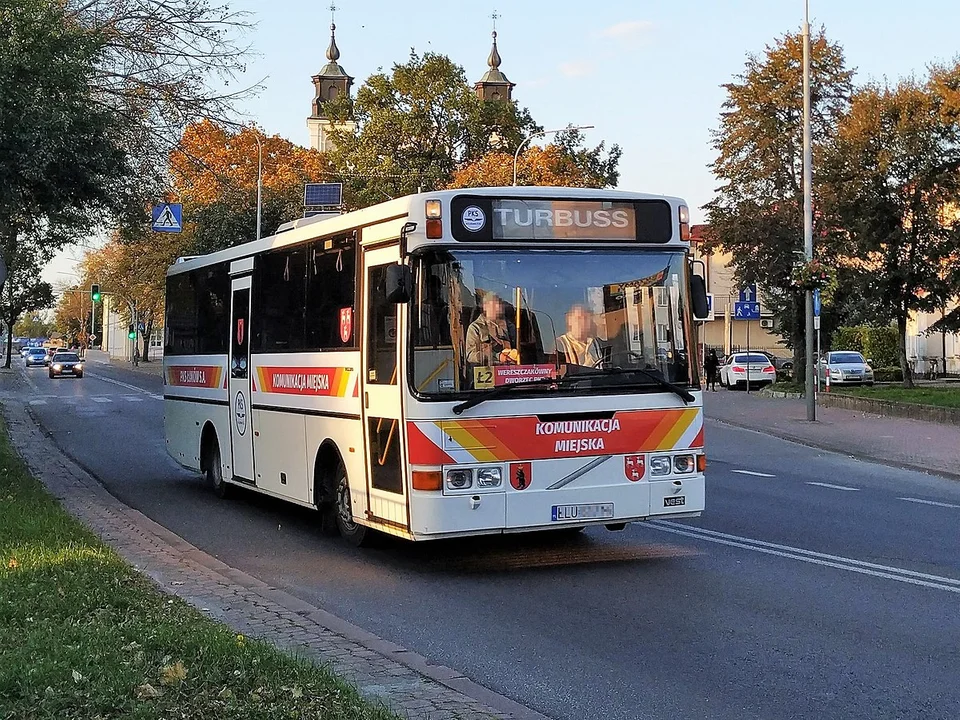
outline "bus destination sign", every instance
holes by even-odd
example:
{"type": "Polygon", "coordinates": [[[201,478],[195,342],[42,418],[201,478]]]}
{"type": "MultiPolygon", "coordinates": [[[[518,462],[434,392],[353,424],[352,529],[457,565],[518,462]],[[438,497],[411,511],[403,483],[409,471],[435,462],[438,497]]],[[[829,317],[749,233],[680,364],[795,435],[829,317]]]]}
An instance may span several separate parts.
{"type": "Polygon", "coordinates": [[[459,195],[452,202],[454,236],[460,241],[502,241],[573,242],[589,241],[602,242],[637,242],[660,243],[668,242],[672,235],[672,221],[669,204],[663,201],[631,201],[627,202],[572,200],[472,198],[459,195]]]}

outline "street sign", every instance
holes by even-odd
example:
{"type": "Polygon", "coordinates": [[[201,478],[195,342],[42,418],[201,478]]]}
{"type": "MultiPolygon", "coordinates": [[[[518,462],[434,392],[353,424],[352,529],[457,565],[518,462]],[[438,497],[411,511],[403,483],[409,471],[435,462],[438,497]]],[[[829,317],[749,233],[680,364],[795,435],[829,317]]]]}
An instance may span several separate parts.
{"type": "Polygon", "coordinates": [[[182,229],[182,204],[176,203],[163,203],[152,208],[152,230],[157,232],[176,233],[180,233],[182,229]]]}
{"type": "Polygon", "coordinates": [[[708,312],[707,316],[703,321],[711,321],[715,319],[714,304],[714,295],[711,293],[707,293],[707,306],[708,312]]]}
{"type": "Polygon", "coordinates": [[[819,331],[820,327],[820,317],[821,316],[817,315],[813,317],[814,329],[819,331]]]}
{"type": "Polygon", "coordinates": [[[756,285],[752,284],[740,290],[739,295],[739,299],[740,303],[756,303],[757,299],[757,294],[756,285]]]}
{"type": "Polygon", "coordinates": [[[813,309],[814,317],[819,317],[821,313],[821,304],[820,289],[814,289],[813,294],[813,309]]]}
{"type": "Polygon", "coordinates": [[[756,302],[735,302],[735,309],[734,318],[741,320],[751,320],[760,318],[760,304],[756,302]]]}

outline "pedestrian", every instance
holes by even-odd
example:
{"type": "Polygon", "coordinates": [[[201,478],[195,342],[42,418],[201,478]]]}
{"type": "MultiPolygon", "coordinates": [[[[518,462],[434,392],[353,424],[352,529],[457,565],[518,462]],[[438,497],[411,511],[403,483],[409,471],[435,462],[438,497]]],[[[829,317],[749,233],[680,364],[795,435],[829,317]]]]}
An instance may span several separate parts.
{"type": "Polygon", "coordinates": [[[716,385],[720,362],[715,349],[711,349],[705,360],[705,369],[707,378],[706,385],[709,390],[716,391],[716,385]]]}

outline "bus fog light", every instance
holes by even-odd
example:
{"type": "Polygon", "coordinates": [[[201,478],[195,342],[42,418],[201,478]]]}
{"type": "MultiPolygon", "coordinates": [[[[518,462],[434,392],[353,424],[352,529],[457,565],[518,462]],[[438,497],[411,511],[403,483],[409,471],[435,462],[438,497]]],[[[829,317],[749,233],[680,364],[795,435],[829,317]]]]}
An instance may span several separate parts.
{"type": "Polygon", "coordinates": [[[671,458],[668,456],[659,456],[651,458],[650,463],[650,472],[651,476],[662,476],[670,474],[671,470],[671,458]]]}
{"type": "Polygon", "coordinates": [[[477,470],[477,486],[487,488],[500,487],[502,483],[502,475],[501,468],[497,467],[481,468],[477,470]]]}
{"type": "Polygon", "coordinates": [[[693,455],[678,455],[674,457],[674,468],[675,472],[685,474],[694,472],[695,468],[695,460],[693,455]]]}
{"type": "Polygon", "coordinates": [[[448,489],[456,490],[465,489],[472,487],[473,474],[473,470],[469,469],[455,469],[453,470],[448,470],[446,476],[446,484],[448,489]]]}

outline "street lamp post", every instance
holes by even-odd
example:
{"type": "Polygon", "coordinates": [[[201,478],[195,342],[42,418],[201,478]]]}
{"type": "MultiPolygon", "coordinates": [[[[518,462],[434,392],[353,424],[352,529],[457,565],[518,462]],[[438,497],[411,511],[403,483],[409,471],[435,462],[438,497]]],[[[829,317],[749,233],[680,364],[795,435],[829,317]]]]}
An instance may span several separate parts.
{"type": "Polygon", "coordinates": [[[513,186],[517,186],[517,168],[519,152],[531,139],[542,136],[567,130],[577,130],[594,129],[593,125],[572,126],[568,125],[567,127],[548,130],[543,130],[528,134],[518,146],[515,152],[513,166],[513,186]]]}
{"type": "MultiPolygon", "coordinates": [[[[803,206],[804,250],[805,260],[809,263],[813,258],[812,176],[811,120],[809,0],[804,0],[805,11],[803,30],[803,206]]],[[[814,323],[813,292],[808,288],[805,293],[805,376],[806,413],[808,421],[815,421],[817,416],[814,383],[814,323]]]]}
{"type": "Polygon", "coordinates": [[[258,146],[258,163],[257,186],[256,226],[256,240],[261,239],[261,217],[262,195],[262,143],[260,139],[259,134],[255,132],[254,137],[258,146]]]}

